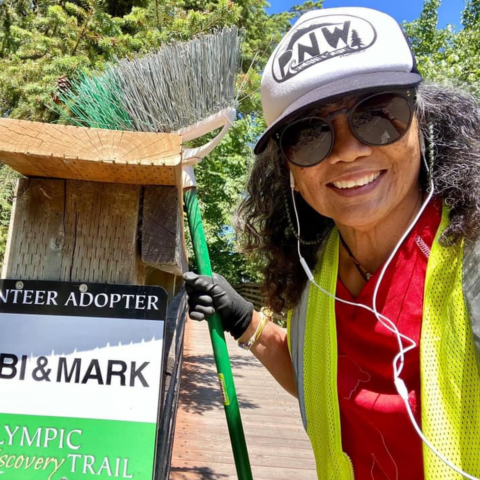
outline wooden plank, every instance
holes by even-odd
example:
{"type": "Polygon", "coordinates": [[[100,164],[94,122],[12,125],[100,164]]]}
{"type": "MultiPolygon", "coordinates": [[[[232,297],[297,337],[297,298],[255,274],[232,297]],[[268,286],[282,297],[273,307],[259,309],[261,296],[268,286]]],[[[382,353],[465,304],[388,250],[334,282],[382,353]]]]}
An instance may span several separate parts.
{"type": "MultiPolygon", "coordinates": [[[[222,463],[199,464],[193,461],[183,461],[177,466],[173,467],[170,476],[170,480],[222,480],[226,479],[237,480],[238,478],[233,464],[226,461],[222,463]]],[[[256,480],[317,480],[316,473],[311,471],[288,468],[279,468],[273,465],[266,467],[257,466],[253,468],[253,478],[256,480]]]]}
{"type": "Polygon", "coordinates": [[[79,281],[87,279],[92,282],[105,283],[130,283],[143,284],[145,280],[145,267],[139,258],[137,241],[138,237],[139,211],[141,189],[138,185],[104,184],[90,182],[66,181],[67,189],[65,219],[66,238],[72,239],[65,246],[65,256],[62,265],[62,280],[79,281]]]}
{"type": "Polygon", "coordinates": [[[141,254],[143,262],[156,268],[180,277],[187,270],[187,261],[183,237],[183,213],[182,204],[179,200],[178,192],[176,187],[160,186],[147,186],[144,191],[143,209],[141,235],[141,254]]]}
{"type": "Polygon", "coordinates": [[[177,185],[181,176],[181,136],[177,134],[133,132],[127,132],[67,126],[0,118],[0,160],[25,176],[51,177],[103,182],[123,183],[145,185],[177,185]]]}
{"type": "MultiPolygon", "coordinates": [[[[283,437],[261,435],[268,432],[251,432],[249,435],[249,446],[270,447],[274,447],[278,446],[282,447],[287,446],[292,455],[301,455],[310,456],[311,452],[309,451],[310,443],[308,439],[300,438],[296,438],[295,442],[291,442],[291,438],[287,436],[283,437]]],[[[185,441],[192,442],[200,442],[204,445],[217,444],[222,441],[219,437],[217,433],[209,431],[196,431],[195,436],[189,435],[188,431],[178,431],[177,428],[176,439],[180,444],[185,441]]],[[[231,448],[228,444],[229,449],[231,448]]]]}
{"type": "Polygon", "coordinates": [[[159,285],[163,287],[166,291],[168,296],[168,302],[177,294],[182,281],[181,277],[179,277],[171,273],[155,269],[148,265],[146,271],[146,285],[159,285]]]}
{"type": "Polygon", "coordinates": [[[4,259],[3,278],[40,279],[59,280],[62,251],[64,240],[63,227],[62,223],[64,207],[64,197],[65,189],[64,182],[53,180],[45,180],[37,181],[25,179],[20,179],[16,188],[16,196],[12,213],[6,254],[4,259]]]}
{"type": "MultiPolygon", "coordinates": [[[[252,448],[249,455],[251,464],[257,467],[278,467],[284,469],[294,469],[302,471],[315,469],[314,459],[306,457],[302,458],[283,455],[280,449],[276,454],[270,455],[252,448]]],[[[187,460],[193,455],[196,461],[209,465],[216,463],[221,463],[227,457],[231,457],[231,451],[227,450],[219,451],[212,447],[210,450],[206,448],[199,450],[184,448],[178,456],[180,460],[187,460]]]]}
{"type": "MultiPolygon", "coordinates": [[[[261,452],[261,455],[265,457],[278,456],[287,461],[288,466],[292,466],[297,460],[301,462],[305,461],[302,468],[308,465],[308,469],[312,467],[311,462],[312,460],[310,452],[304,448],[292,448],[287,441],[283,440],[281,444],[273,443],[273,437],[264,437],[264,442],[249,442],[249,447],[256,447],[250,449],[254,452],[261,452]],[[272,442],[267,441],[272,439],[272,442]]],[[[185,437],[179,441],[179,445],[186,451],[207,452],[230,452],[231,448],[230,444],[222,442],[222,439],[196,436],[193,440],[185,437]],[[208,445],[204,442],[208,441],[208,445]]],[[[280,461],[276,464],[280,466],[280,461]]],[[[257,463],[259,465],[260,459],[257,463]]]]}
{"type": "Polygon", "coordinates": [[[145,267],[142,263],[137,252],[138,216],[141,190],[139,186],[82,182],[69,180],[21,179],[18,186],[6,255],[2,274],[3,278],[109,283],[144,284],[145,267]]]}

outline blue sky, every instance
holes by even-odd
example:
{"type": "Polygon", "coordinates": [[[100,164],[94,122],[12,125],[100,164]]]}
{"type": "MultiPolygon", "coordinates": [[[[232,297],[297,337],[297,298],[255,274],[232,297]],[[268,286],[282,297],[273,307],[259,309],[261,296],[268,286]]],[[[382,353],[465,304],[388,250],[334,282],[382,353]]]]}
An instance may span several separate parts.
{"type": "MultiPolygon", "coordinates": [[[[380,10],[392,16],[400,23],[403,21],[411,21],[415,19],[420,15],[423,5],[423,0],[344,0],[324,0],[324,8],[328,8],[344,6],[355,6],[368,7],[380,10]]],[[[461,26],[460,20],[461,13],[465,5],[465,0],[443,0],[439,12],[439,27],[443,27],[448,24],[455,25],[458,30],[461,26]]],[[[271,13],[277,13],[286,11],[292,6],[296,4],[301,4],[302,0],[270,0],[271,9],[267,10],[271,13]]]]}

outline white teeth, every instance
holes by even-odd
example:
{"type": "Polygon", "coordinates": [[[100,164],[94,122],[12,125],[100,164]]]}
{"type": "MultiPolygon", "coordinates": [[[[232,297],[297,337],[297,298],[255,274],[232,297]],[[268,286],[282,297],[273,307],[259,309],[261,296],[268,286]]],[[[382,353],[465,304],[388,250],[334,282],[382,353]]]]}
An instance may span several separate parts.
{"type": "Polygon", "coordinates": [[[367,185],[372,182],[379,177],[380,173],[381,172],[377,172],[355,180],[343,181],[333,182],[333,184],[336,188],[343,189],[350,188],[367,185]]]}

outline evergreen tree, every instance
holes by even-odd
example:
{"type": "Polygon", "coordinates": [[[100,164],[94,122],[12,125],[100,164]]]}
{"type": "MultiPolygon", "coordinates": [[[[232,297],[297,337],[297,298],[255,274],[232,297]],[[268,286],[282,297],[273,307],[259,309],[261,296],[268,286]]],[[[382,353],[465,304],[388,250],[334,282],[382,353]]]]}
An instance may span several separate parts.
{"type": "Polygon", "coordinates": [[[360,48],[364,46],[364,45],[357,31],[356,30],[352,30],[351,43],[351,47],[358,48],[360,48]]]}
{"type": "MultiPolygon", "coordinates": [[[[113,58],[152,51],[172,41],[188,40],[196,35],[234,24],[245,29],[241,73],[239,77],[239,105],[240,117],[223,143],[197,170],[199,189],[214,268],[235,282],[244,277],[250,277],[245,259],[235,251],[233,234],[230,226],[232,213],[243,186],[243,179],[250,157],[250,146],[263,126],[258,92],[261,72],[270,53],[283,34],[290,26],[290,21],[301,13],[301,6],[279,15],[267,15],[267,0],[118,0],[10,0],[0,2],[0,115],[37,121],[52,122],[57,120],[56,114],[45,105],[56,99],[56,89],[68,86],[68,80],[83,70],[100,70],[113,58]]],[[[11,189],[7,184],[12,175],[4,166],[0,168],[0,258],[6,235],[10,205],[11,189]]],[[[303,8],[320,8],[322,1],[308,1],[303,8]]]]}
{"type": "Polygon", "coordinates": [[[462,29],[458,31],[451,25],[441,29],[437,29],[438,17],[438,10],[442,0],[425,0],[424,7],[419,19],[403,25],[411,42],[416,57],[418,67],[425,79],[442,82],[448,81],[457,84],[462,84],[471,90],[475,95],[480,95],[480,24],[478,20],[480,16],[480,0],[468,0],[462,15],[462,29]]]}

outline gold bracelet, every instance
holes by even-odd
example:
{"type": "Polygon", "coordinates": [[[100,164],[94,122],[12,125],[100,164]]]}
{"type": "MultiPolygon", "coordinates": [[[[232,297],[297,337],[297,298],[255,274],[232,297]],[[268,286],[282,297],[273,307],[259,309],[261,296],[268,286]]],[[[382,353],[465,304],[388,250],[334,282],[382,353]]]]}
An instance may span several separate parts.
{"type": "Polygon", "coordinates": [[[263,307],[260,311],[261,319],[255,331],[255,332],[249,340],[245,342],[238,342],[239,347],[245,350],[249,351],[254,344],[260,338],[267,323],[271,319],[271,315],[266,314],[271,312],[267,309],[263,307]]]}

